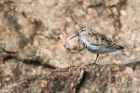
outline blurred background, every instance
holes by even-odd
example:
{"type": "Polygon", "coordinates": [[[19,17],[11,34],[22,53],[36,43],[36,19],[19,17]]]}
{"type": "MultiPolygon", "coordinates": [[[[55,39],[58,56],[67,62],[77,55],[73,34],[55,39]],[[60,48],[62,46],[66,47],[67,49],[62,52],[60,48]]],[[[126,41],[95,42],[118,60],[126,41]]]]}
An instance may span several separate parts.
{"type": "MultiPolygon", "coordinates": [[[[0,0],[0,47],[8,51],[15,52],[25,56],[32,57],[38,57],[42,60],[40,64],[49,64],[58,67],[62,68],[70,66],[74,66],[85,65],[94,62],[96,55],[84,49],[80,42],[78,38],[75,38],[71,40],[68,39],[76,32],[86,25],[90,25],[93,31],[99,32],[105,34],[118,44],[124,46],[124,50],[109,54],[104,54],[99,56],[97,63],[100,64],[119,64],[134,63],[140,61],[140,4],[140,0],[0,0]]],[[[0,67],[0,77],[10,76],[31,75],[43,73],[50,70],[49,69],[40,65],[33,65],[37,63],[27,64],[21,61],[10,57],[8,60],[3,60],[1,56],[0,67]]]]}

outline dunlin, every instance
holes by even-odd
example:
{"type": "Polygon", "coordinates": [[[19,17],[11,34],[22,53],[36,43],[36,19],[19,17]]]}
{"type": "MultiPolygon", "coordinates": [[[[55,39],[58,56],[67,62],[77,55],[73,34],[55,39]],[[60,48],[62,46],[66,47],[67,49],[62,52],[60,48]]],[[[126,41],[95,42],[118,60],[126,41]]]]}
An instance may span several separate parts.
{"type": "Polygon", "coordinates": [[[69,39],[72,39],[78,36],[80,39],[80,40],[85,48],[91,52],[97,55],[95,60],[94,63],[95,65],[96,63],[96,62],[100,54],[104,54],[113,52],[124,49],[122,46],[118,45],[115,43],[108,37],[104,34],[103,34],[96,32],[92,32],[92,29],[88,26],[85,27],[79,31],[72,37],[69,39]]]}

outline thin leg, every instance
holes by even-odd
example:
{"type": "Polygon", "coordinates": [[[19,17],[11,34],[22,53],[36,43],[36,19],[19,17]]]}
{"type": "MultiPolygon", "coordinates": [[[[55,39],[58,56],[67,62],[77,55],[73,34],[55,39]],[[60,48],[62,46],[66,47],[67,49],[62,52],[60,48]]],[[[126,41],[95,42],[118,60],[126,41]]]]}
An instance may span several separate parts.
{"type": "Polygon", "coordinates": [[[96,64],[96,62],[99,56],[99,54],[97,54],[94,64],[96,64]]]}

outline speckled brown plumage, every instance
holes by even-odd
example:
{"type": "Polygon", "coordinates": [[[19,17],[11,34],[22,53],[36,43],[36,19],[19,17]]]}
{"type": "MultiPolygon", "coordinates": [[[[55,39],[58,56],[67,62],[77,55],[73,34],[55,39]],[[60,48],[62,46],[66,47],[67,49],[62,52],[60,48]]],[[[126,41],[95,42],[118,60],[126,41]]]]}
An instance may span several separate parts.
{"type": "Polygon", "coordinates": [[[117,51],[123,49],[123,47],[119,45],[118,45],[115,43],[108,37],[104,34],[99,33],[97,32],[93,32],[91,28],[87,26],[88,27],[85,27],[82,29],[77,33],[76,32],[76,36],[75,34],[71,39],[77,36],[79,36],[80,40],[85,48],[91,52],[97,54],[97,55],[96,59],[94,63],[95,63],[99,55],[99,54],[103,54],[117,51]]]}

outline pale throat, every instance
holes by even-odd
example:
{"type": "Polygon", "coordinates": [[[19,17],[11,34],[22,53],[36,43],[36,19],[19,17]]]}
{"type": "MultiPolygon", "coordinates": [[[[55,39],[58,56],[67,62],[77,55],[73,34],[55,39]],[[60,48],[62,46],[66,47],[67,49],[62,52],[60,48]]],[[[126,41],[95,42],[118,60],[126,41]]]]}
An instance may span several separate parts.
{"type": "Polygon", "coordinates": [[[95,46],[91,44],[91,41],[90,43],[86,35],[82,35],[84,36],[80,36],[80,40],[86,48],[91,49],[94,51],[94,50],[98,50],[100,47],[99,46],[95,46]]]}
{"type": "Polygon", "coordinates": [[[85,44],[83,45],[90,46],[90,44],[88,40],[86,35],[81,35],[80,37],[80,41],[83,43],[85,44]]]}

